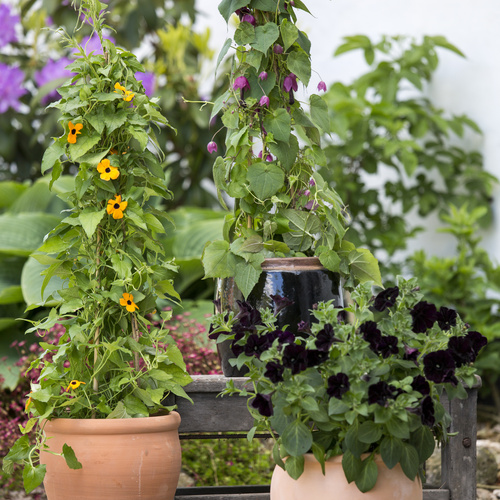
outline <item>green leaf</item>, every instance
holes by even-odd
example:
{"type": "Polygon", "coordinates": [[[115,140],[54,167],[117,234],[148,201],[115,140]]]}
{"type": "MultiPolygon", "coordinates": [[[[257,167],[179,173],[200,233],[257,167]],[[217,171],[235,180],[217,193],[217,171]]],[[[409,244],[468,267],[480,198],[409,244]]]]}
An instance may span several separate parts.
{"type": "Polygon", "coordinates": [[[245,262],[237,262],[235,269],[235,273],[234,277],[236,285],[246,299],[258,281],[262,271],[257,269],[249,263],[245,262]]]}
{"type": "Polygon", "coordinates": [[[114,419],[131,418],[131,417],[127,412],[124,403],[121,401],[119,401],[116,406],[113,410],[109,415],[107,415],[106,419],[114,419]]]}
{"type": "Polygon", "coordinates": [[[291,134],[290,133],[288,141],[284,141],[276,140],[276,142],[268,144],[269,149],[273,155],[275,155],[277,159],[285,170],[290,171],[296,160],[299,149],[299,144],[297,139],[295,135],[291,134]]]}
{"type": "Polygon", "coordinates": [[[91,208],[87,208],[82,211],[79,216],[79,220],[88,238],[91,238],[94,234],[97,227],[101,221],[105,214],[106,209],[98,210],[91,208]]]}
{"type": "Polygon", "coordinates": [[[326,103],[324,99],[319,95],[313,94],[310,98],[310,109],[312,121],[320,128],[323,132],[328,133],[330,132],[330,123],[328,113],[328,108],[326,103]]]}
{"type": "Polygon", "coordinates": [[[46,473],[46,464],[40,464],[37,466],[33,466],[29,463],[26,463],[23,472],[23,483],[25,490],[28,494],[36,488],[42,483],[46,473]]]}
{"type": "Polygon", "coordinates": [[[406,173],[410,178],[414,173],[418,165],[418,160],[416,155],[411,151],[407,149],[402,149],[399,151],[399,155],[405,169],[406,173]]]}
{"type": "Polygon", "coordinates": [[[459,50],[456,46],[452,44],[443,36],[438,35],[438,36],[423,37],[425,38],[423,39],[429,39],[433,41],[435,45],[445,48],[453,52],[462,57],[465,57],[465,54],[459,50]]]}
{"type": "Polygon", "coordinates": [[[59,139],[52,143],[45,151],[42,160],[41,169],[41,173],[44,174],[48,170],[54,166],[55,164],[65,152],[65,143],[59,139]]]}
{"type": "Polygon", "coordinates": [[[296,50],[289,54],[287,59],[287,63],[288,69],[298,77],[305,86],[307,86],[309,82],[311,75],[311,64],[309,56],[305,52],[298,50],[296,50]]]}
{"type": "Polygon", "coordinates": [[[318,256],[321,263],[325,268],[333,272],[338,272],[341,260],[338,254],[332,250],[326,249],[320,252],[318,256]]]}
{"type": "Polygon", "coordinates": [[[259,26],[255,29],[255,41],[250,45],[255,49],[265,54],[271,46],[278,38],[280,33],[278,27],[275,23],[271,22],[266,22],[266,24],[259,26]]]}
{"type": "Polygon", "coordinates": [[[216,64],[215,70],[217,70],[220,64],[227,53],[231,45],[232,41],[229,37],[224,43],[219,53],[216,64]]]}
{"type": "Polygon", "coordinates": [[[205,272],[205,278],[225,278],[234,276],[236,263],[236,257],[229,251],[229,242],[219,240],[218,241],[210,242],[205,246],[202,257],[202,261],[205,272]]]}
{"type": "Polygon", "coordinates": [[[349,429],[346,434],[345,439],[345,444],[347,448],[356,458],[360,458],[362,453],[364,453],[369,447],[369,445],[361,442],[358,438],[358,432],[359,426],[356,421],[349,429]]]}
{"type": "Polygon", "coordinates": [[[30,445],[29,438],[26,434],[18,439],[10,449],[8,453],[4,458],[4,460],[8,460],[12,462],[20,463],[24,460],[28,458],[32,445],[30,445]]]}
{"type": "Polygon", "coordinates": [[[342,460],[342,466],[348,483],[355,481],[361,472],[362,468],[362,463],[361,459],[356,457],[348,450],[343,453],[342,460]]]}
{"type": "Polygon", "coordinates": [[[228,22],[231,15],[237,10],[244,6],[248,5],[248,0],[222,0],[218,7],[219,12],[224,18],[228,22]]]}
{"type": "Polygon", "coordinates": [[[433,434],[429,427],[425,426],[420,426],[416,431],[411,434],[410,439],[410,443],[417,451],[419,458],[420,463],[425,462],[432,454],[435,448],[436,444],[433,434]]]}
{"type": "Polygon", "coordinates": [[[375,485],[377,481],[378,473],[378,469],[372,455],[371,455],[362,462],[362,467],[355,481],[356,485],[361,492],[365,493],[371,490],[375,485]]]}
{"type": "Polygon", "coordinates": [[[298,36],[298,30],[296,26],[287,19],[283,19],[280,26],[281,32],[282,37],[284,45],[284,49],[287,50],[297,40],[298,36]]]}
{"type": "Polygon", "coordinates": [[[291,130],[291,119],[289,114],[286,110],[282,108],[278,108],[273,114],[267,114],[263,122],[267,132],[271,132],[276,140],[281,141],[288,142],[290,136],[291,130]]]}
{"type": "Polygon", "coordinates": [[[386,466],[391,469],[400,461],[403,450],[403,442],[398,438],[391,436],[386,436],[382,441],[380,449],[381,456],[386,466]]]}
{"type": "Polygon", "coordinates": [[[381,438],[382,434],[382,430],[380,426],[376,424],[372,421],[365,421],[359,426],[358,435],[358,440],[364,443],[371,444],[377,442],[381,438]]]}
{"type": "Polygon", "coordinates": [[[291,456],[286,459],[285,464],[285,469],[288,473],[293,479],[298,479],[302,474],[304,470],[304,462],[305,460],[303,455],[299,456],[291,456]]]}
{"type": "Polygon", "coordinates": [[[77,137],[77,142],[74,144],[70,144],[68,149],[70,157],[72,161],[77,161],[86,153],[90,150],[101,140],[101,136],[96,134],[97,135],[82,135],[77,137]]]}
{"type": "Polygon", "coordinates": [[[110,134],[115,130],[124,125],[127,120],[128,114],[128,110],[123,109],[116,111],[112,111],[111,109],[106,113],[104,115],[104,121],[108,134],[110,134]]]}
{"type": "Polygon", "coordinates": [[[369,250],[362,248],[357,248],[349,253],[348,257],[351,270],[355,278],[359,283],[372,282],[378,286],[383,287],[378,261],[369,250]]]}
{"type": "Polygon", "coordinates": [[[288,220],[290,221],[292,230],[297,230],[308,235],[312,237],[321,230],[321,223],[318,217],[310,212],[303,211],[291,209],[286,209],[281,211],[282,215],[288,220]]]}
{"type": "Polygon", "coordinates": [[[313,440],[311,431],[302,421],[293,420],[285,429],[281,436],[283,445],[290,454],[294,456],[299,456],[308,452],[311,448],[313,440]]]}
{"type": "Polygon", "coordinates": [[[404,473],[409,479],[413,481],[417,475],[420,465],[419,460],[419,456],[417,450],[412,446],[403,442],[403,447],[401,455],[400,463],[404,473]]]}
{"type": "MultiPolygon", "coordinates": [[[[132,416],[143,416],[145,417],[149,415],[148,409],[144,403],[137,397],[131,395],[127,395],[124,399],[123,402],[125,406],[127,413],[132,416]]],[[[156,370],[159,371],[161,370],[156,370]]]]}
{"type": "Polygon", "coordinates": [[[273,163],[269,162],[259,162],[251,165],[248,170],[247,179],[251,190],[259,200],[265,200],[269,198],[281,189],[284,185],[285,175],[282,169],[273,163]]]}
{"type": "Polygon", "coordinates": [[[241,22],[235,31],[234,36],[234,40],[237,44],[241,46],[253,43],[255,40],[256,35],[255,34],[255,28],[250,23],[246,22],[241,22]]]}
{"type": "Polygon", "coordinates": [[[82,464],[78,461],[75,455],[74,451],[70,446],[65,443],[63,446],[62,451],[63,456],[67,464],[70,469],[80,469],[82,468],[82,464]]]}
{"type": "Polygon", "coordinates": [[[351,408],[351,407],[342,401],[336,398],[332,397],[329,401],[328,410],[328,414],[331,415],[335,415],[344,413],[351,408]]]}
{"type": "Polygon", "coordinates": [[[386,422],[386,427],[389,434],[397,438],[404,439],[408,439],[410,436],[409,430],[409,426],[407,422],[404,422],[395,416],[394,416],[386,422]]]}

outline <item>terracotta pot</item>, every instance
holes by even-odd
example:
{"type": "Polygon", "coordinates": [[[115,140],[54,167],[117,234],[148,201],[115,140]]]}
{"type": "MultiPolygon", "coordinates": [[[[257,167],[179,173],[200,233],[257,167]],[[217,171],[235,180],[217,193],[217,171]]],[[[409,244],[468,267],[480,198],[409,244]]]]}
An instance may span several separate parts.
{"type": "Polygon", "coordinates": [[[367,493],[360,492],[354,482],[348,484],[343,471],[341,462],[343,457],[334,457],[328,460],[325,465],[325,475],[323,475],[321,467],[312,454],[306,454],[305,459],[304,473],[296,480],[292,479],[284,470],[277,466],[274,471],[271,483],[271,500],[299,500],[310,499],[333,500],[422,500],[423,496],[421,480],[417,477],[414,481],[409,480],[398,463],[393,469],[387,469],[380,456],[375,458],[378,469],[378,478],[375,487],[367,493]]]}
{"type": "Polygon", "coordinates": [[[57,419],[47,422],[44,431],[48,439],[47,443],[52,451],[60,453],[65,443],[72,447],[83,468],[76,470],[69,469],[64,458],[45,452],[41,453],[41,461],[46,464],[47,471],[44,484],[48,500],[173,500],[177,486],[181,465],[181,451],[178,433],[181,418],[178,413],[172,411],[169,415],[145,418],[115,419],[57,419]]]}
{"type": "MultiPolygon", "coordinates": [[[[276,294],[293,301],[293,305],[284,308],[279,314],[277,320],[277,327],[289,325],[288,329],[295,333],[297,325],[300,321],[312,321],[312,316],[309,312],[317,302],[333,300],[335,307],[343,307],[343,296],[340,275],[324,268],[317,257],[305,258],[276,258],[266,259],[262,265],[262,273],[258,282],[246,300],[256,308],[268,307],[273,309],[274,303],[271,297],[276,294]]],[[[216,293],[216,298],[220,300],[220,308],[216,308],[216,312],[227,310],[239,311],[237,300],[244,300],[243,296],[235,284],[233,278],[218,279],[216,293]]],[[[228,363],[234,356],[231,349],[231,340],[216,345],[218,350],[224,375],[228,377],[240,376],[245,375],[246,371],[239,371],[228,363]]]]}

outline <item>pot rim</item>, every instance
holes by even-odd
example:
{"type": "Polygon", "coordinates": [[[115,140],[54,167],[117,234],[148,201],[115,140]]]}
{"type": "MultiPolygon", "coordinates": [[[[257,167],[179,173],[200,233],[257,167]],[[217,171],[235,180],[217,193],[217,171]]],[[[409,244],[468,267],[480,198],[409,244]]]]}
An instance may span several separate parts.
{"type": "Polygon", "coordinates": [[[172,411],[167,415],[121,419],[84,419],[56,418],[52,420],[44,420],[42,426],[44,430],[47,434],[76,434],[89,435],[120,434],[155,433],[169,431],[177,431],[180,425],[181,419],[179,413],[172,411]]]}
{"type": "Polygon", "coordinates": [[[263,271],[276,270],[294,271],[307,270],[325,270],[318,257],[288,257],[282,258],[276,257],[274,258],[267,258],[262,262],[261,267],[263,271]]]}

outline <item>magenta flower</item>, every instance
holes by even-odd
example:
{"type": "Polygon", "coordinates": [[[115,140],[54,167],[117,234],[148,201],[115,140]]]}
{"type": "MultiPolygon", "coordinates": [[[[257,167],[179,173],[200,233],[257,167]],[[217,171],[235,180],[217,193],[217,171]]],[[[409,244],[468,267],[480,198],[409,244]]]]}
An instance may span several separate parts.
{"type": "Polygon", "coordinates": [[[325,83],[324,81],[320,81],[317,87],[318,91],[325,91],[326,93],[327,88],[325,83]]]}
{"type": "Polygon", "coordinates": [[[297,78],[295,74],[291,73],[289,75],[285,77],[283,84],[283,88],[286,92],[290,92],[291,90],[296,91],[298,90],[297,78]]]}
{"type": "Polygon", "coordinates": [[[256,23],[254,16],[248,13],[246,14],[244,14],[241,20],[241,22],[248,22],[255,27],[256,23]]]}
{"type": "Polygon", "coordinates": [[[15,27],[20,21],[19,15],[12,14],[10,9],[8,5],[2,4],[0,6],[0,49],[10,43],[17,41],[17,37],[15,31],[15,27]]]}
{"type": "MultiPolygon", "coordinates": [[[[66,66],[73,62],[68,58],[62,58],[56,61],[49,60],[44,67],[39,71],[35,72],[34,78],[36,85],[40,88],[46,84],[58,79],[64,78],[68,79],[75,74],[66,69],[66,66]]],[[[45,105],[58,99],[59,95],[55,89],[42,98],[41,102],[45,105]]]]}
{"type": "Polygon", "coordinates": [[[262,81],[267,80],[268,76],[268,73],[264,71],[259,74],[259,79],[262,81]]]}
{"type": "Polygon", "coordinates": [[[207,144],[207,149],[210,154],[214,153],[212,152],[217,152],[218,148],[217,149],[217,144],[213,141],[212,141],[207,144]]]}
{"type": "Polygon", "coordinates": [[[156,75],[152,72],[136,72],[135,75],[136,79],[143,84],[146,96],[150,97],[154,94],[156,86],[156,75]]]}
{"type": "Polygon", "coordinates": [[[246,90],[244,89],[250,90],[250,85],[247,78],[243,76],[240,76],[235,79],[233,86],[233,89],[237,89],[246,90]]]}
{"type": "Polygon", "coordinates": [[[269,107],[270,100],[269,97],[264,95],[265,96],[262,96],[259,102],[260,107],[261,106],[264,106],[269,107]]]}
{"type": "Polygon", "coordinates": [[[10,108],[18,111],[20,107],[20,97],[27,93],[27,91],[24,87],[24,72],[17,67],[11,67],[0,62],[0,114],[5,113],[10,108]]]}
{"type": "Polygon", "coordinates": [[[279,44],[277,44],[273,46],[273,52],[277,54],[282,54],[284,51],[283,47],[279,44]]]}

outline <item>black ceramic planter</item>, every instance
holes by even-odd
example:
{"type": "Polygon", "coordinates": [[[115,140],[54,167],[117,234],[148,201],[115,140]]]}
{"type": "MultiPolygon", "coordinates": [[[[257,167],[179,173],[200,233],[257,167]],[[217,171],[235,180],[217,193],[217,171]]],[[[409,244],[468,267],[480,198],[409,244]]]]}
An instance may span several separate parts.
{"type": "MultiPolygon", "coordinates": [[[[318,258],[310,257],[306,258],[280,258],[266,259],[262,265],[263,272],[258,282],[247,299],[252,306],[258,308],[268,307],[274,309],[274,302],[271,296],[278,295],[294,302],[280,311],[277,320],[277,326],[281,328],[287,325],[289,330],[296,334],[298,324],[302,321],[312,322],[313,318],[310,312],[314,305],[321,301],[333,300],[334,307],[343,307],[343,296],[340,275],[325,269],[321,264],[318,258]]],[[[238,313],[237,300],[244,300],[243,296],[235,284],[233,278],[224,278],[217,281],[216,297],[220,302],[220,309],[215,312],[233,310],[238,313]]],[[[230,365],[229,359],[234,358],[231,348],[231,341],[227,341],[217,344],[218,351],[224,375],[228,377],[242,376],[247,372],[241,371],[230,365]]]]}

